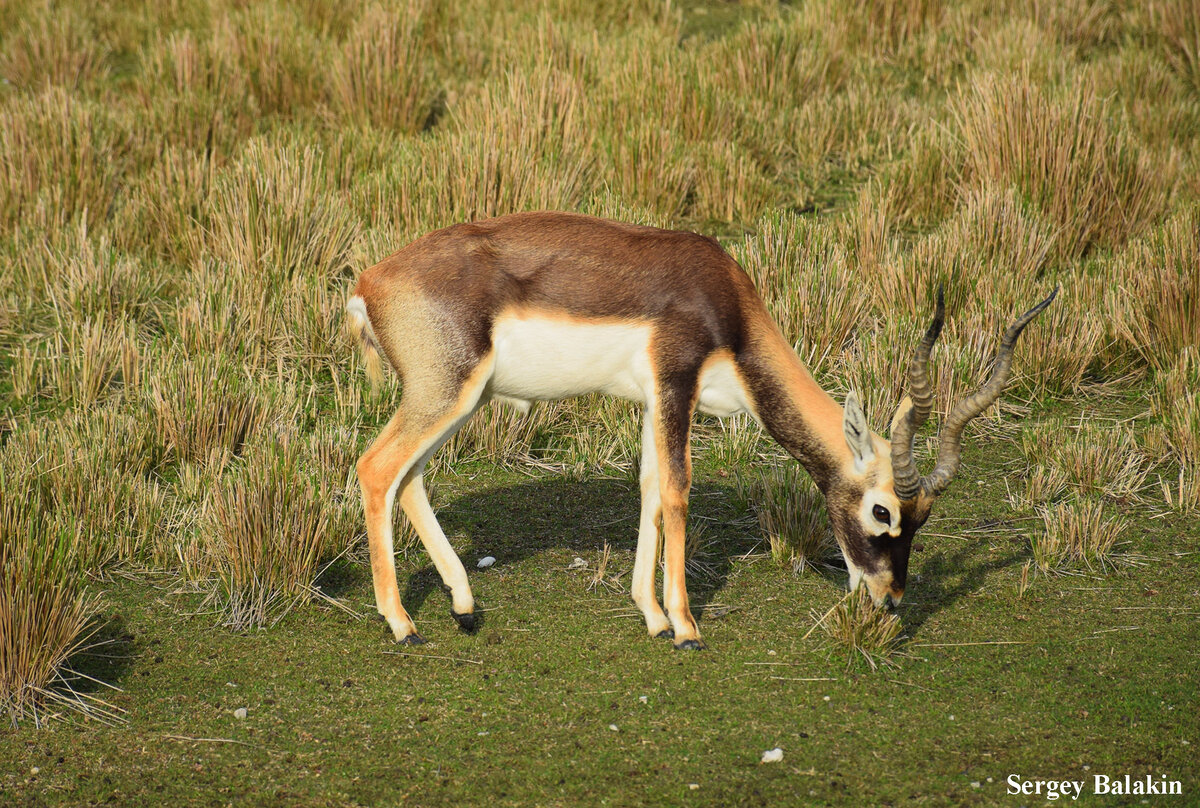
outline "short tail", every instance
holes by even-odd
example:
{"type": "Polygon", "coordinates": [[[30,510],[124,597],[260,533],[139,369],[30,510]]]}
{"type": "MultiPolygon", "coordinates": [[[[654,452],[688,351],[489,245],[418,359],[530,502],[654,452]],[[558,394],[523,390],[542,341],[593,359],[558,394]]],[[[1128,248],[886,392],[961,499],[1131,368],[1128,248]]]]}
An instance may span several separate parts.
{"type": "Polygon", "coordinates": [[[358,342],[363,356],[368,377],[374,389],[378,389],[383,381],[382,364],[378,342],[374,334],[363,298],[356,295],[350,298],[346,306],[347,320],[347,328],[352,338],[358,342]]]}

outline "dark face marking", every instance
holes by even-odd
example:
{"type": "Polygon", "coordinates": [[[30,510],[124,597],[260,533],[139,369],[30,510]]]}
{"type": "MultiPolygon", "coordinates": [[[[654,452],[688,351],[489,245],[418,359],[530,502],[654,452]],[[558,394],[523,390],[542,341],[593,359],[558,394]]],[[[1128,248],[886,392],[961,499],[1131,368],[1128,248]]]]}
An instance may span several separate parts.
{"type": "MultiPolygon", "coordinates": [[[[927,520],[930,512],[931,501],[900,502],[900,535],[894,537],[885,532],[871,533],[865,532],[858,516],[864,491],[860,486],[847,486],[827,493],[828,510],[837,536],[849,561],[869,576],[888,570],[892,573],[892,590],[902,591],[906,587],[907,572],[914,536],[927,520]]],[[[877,505],[874,510],[888,510],[877,505]]]]}

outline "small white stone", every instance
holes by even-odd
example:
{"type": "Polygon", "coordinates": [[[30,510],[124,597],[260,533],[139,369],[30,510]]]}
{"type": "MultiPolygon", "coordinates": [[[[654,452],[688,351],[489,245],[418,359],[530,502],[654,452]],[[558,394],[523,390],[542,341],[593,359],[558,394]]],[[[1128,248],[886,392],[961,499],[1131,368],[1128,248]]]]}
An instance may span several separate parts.
{"type": "Polygon", "coordinates": [[[829,702],[831,701],[831,697],[827,695],[823,697],[823,699],[825,702],[829,702]]]}
{"type": "Polygon", "coordinates": [[[610,724],[609,726],[608,724],[608,729],[614,732],[620,731],[619,730],[618,726],[614,724],[610,724]]]}
{"type": "Polygon", "coordinates": [[[639,701],[643,704],[647,704],[648,702],[648,697],[644,695],[639,697],[639,701]]]}
{"type": "Polygon", "coordinates": [[[582,558],[577,556],[573,560],[568,566],[567,569],[578,569],[583,568],[587,566],[586,560],[582,558]]]}
{"type": "Polygon", "coordinates": [[[484,569],[490,567],[496,563],[496,558],[492,556],[486,556],[478,560],[477,564],[477,568],[484,569]]]}
{"type": "Polygon", "coordinates": [[[242,719],[246,718],[248,714],[248,710],[243,707],[235,710],[233,714],[235,718],[242,719]]]}
{"type": "Polygon", "coordinates": [[[774,656],[776,655],[776,651],[774,650],[768,650],[767,654],[770,656],[774,656]]]}
{"type": "Polygon", "coordinates": [[[35,766],[30,769],[30,774],[34,776],[39,775],[40,771],[39,767],[35,766]]]}
{"type": "Polygon", "coordinates": [[[972,781],[970,784],[971,787],[977,789],[981,787],[981,783],[977,781],[972,781]]]}
{"type": "Polygon", "coordinates": [[[783,757],[783,750],[777,746],[776,748],[762,752],[761,763],[776,763],[782,761],[783,757]]]}
{"type": "Polygon", "coordinates": [[[954,714],[950,714],[949,716],[949,720],[952,721],[956,720],[955,719],[955,715],[954,714]]]}
{"type": "Polygon", "coordinates": [[[987,777],[985,782],[992,783],[994,782],[992,777],[987,777]]]}
{"type": "Polygon", "coordinates": [[[1090,765],[1083,765],[1082,768],[1085,771],[1090,771],[1090,765]]]}
{"type": "Polygon", "coordinates": [[[478,733],[477,731],[477,736],[482,737],[489,735],[489,731],[479,731],[478,733]]]}
{"type": "Polygon", "coordinates": [[[689,790],[698,790],[700,786],[699,785],[698,783],[689,783],[688,786],[689,790]]]}

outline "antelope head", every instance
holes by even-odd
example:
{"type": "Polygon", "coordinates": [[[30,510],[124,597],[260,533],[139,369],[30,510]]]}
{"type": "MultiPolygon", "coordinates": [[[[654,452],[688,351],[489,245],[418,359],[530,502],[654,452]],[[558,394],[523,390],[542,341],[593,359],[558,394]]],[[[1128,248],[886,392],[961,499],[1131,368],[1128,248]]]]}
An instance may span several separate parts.
{"type": "Polygon", "coordinates": [[[913,439],[932,411],[934,394],[928,371],[929,356],[944,323],[944,296],[940,287],[935,314],[909,365],[907,380],[909,395],[903,399],[892,421],[890,444],[870,431],[864,414],[853,392],[846,397],[843,426],[854,470],[847,469],[827,494],[834,533],[848,566],[851,590],[865,582],[875,604],[898,603],[903,596],[914,535],[927,521],[934,502],[946,489],[961,465],[961,437],[966,424],[998,400],[1010,378],[1014,347],[1023,329],[1053,301],[1058,289],[1015,321],[1004,333],[989,378],[979,389],[955,405],[941,427],[936,465],[928,475],[920,475],[913,456],[913,439]]]}

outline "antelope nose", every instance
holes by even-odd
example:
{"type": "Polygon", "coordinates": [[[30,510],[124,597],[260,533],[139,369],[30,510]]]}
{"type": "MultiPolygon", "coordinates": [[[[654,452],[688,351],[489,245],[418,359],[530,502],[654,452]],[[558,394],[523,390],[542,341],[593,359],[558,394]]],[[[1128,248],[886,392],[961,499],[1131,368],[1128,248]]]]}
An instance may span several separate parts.
{"type": "Polygon", "coordinates": [[[889,609],[895,609],[900,603],[904,594],[904,590],[891,590],[885,595],[884,602],[889,609]]]}

